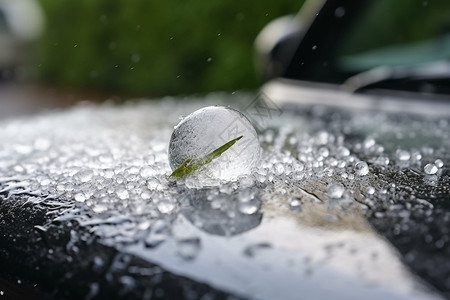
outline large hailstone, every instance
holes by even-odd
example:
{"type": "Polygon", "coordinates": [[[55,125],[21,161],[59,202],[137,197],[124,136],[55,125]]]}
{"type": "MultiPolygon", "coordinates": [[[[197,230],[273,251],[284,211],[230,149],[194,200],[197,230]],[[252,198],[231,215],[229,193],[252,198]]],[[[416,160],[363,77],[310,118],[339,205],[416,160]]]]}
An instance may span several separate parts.
{"type": "Polygon", "coordinates": [[[219,106],[213,106],[200,109],[185,117],[175,128],[172,134],[169,146],[169,161],[172,171],[176,169],[184,162],[188,159],[198,159],[203,157],[232,140],[242,136],[238,141],[227,150],[207,164],[201,169],[201,173],[211,177],[228,180],[237,178],[242,175],[249,174],[257,165],[260,159],[262,151],[258,139],[257,133],[252,125],[244,115],[236,110],[227,107],[219,106]]]}

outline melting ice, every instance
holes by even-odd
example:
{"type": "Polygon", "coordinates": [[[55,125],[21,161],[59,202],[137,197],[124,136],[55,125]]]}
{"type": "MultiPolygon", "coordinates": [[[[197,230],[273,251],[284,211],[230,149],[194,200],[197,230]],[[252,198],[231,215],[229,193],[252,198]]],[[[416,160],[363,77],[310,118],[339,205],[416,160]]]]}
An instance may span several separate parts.
{"type": "Polygon", "coordinates": [[[261,150],[257,134],[253,126],[244,115],[236,110],[227,107],[219,106],[211,106],[196,111],[183,119],[175,128],[172,134],[169,146],[169,162],[173,170],[179,167],[182,163],[188,159],[199,159],[205,156],[232,140],[241,137],[233,146],[224,152],[221,156],[216,158],[202,169],[202,173],[207,173],[211,178],[230,179],[234,179],[242,175],[246,175],[250,174],[260,160],[261,150]]]}
{"type": "MultiPolygon", "coordinates": [[[[211,95],[201,99],[163,99],[157,102],[139,101],[123,105],[79,106],[66,111],[7,121],[0,124],[0,196],[52,208],[53,219],[61,221],[74,220],[99,236],[103,243],[111,245],[142,243],[153,249],[171,238],[171,224],[180,213],[201,230],[216,235],[234,235],[257,227],[265,210],[274,204],[296,214],[305,214],[304,203],[325,207],[327,219],[340,220],[333,214],[341,207],[369,215],[376,212],[380,216],[419,207],[423,210],[430,210],[434,207],[423,199],[426,193],[442,191],[442,170],[449,165],[450,131],[447,121],[391,117],[385,114],[362,113],[354,114],[311,108],[300,111],[285,110],[280,119],[266,119],[267,127],[257,133],[242,114],[230,108],[216,106],[199,109],[208,105],[225,104],[239,109],[252,101],[252,96],[235,94],[235,96],[211,95]],[[205,172],[211,176],[189,176],[173,181],[168,177],[174,168],[193,155],[201,156],[237,137],[231,133],[245,136],[243,140],[212,163],[205,172]],[[421,144],[411,144],[409,135],[412,131],[421,144]],[[185,118],[174,128],[181,116],[193,111],[197,111],[185,118]],[[328,199],[340,199],[329,208],[328,199]],[[423,191],[427,185],[434,189],[423,191]]],[[[201,250],[202,241],[195,238],[177,241],[180,257],[192,261],[201,250]]]]}

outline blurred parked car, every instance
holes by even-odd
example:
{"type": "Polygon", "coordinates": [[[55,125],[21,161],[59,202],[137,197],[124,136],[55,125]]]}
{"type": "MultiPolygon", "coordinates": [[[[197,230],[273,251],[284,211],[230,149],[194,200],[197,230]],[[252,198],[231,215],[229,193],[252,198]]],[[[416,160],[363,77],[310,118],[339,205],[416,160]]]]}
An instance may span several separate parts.
{"type": "Polygon", "coordinates": [[[296,17],[285,17],[272,22],[261,32],[256,41],[259,68],[267,79],[273,79],[264,86],[263,90],[273,100],[321,102],[337,106],[366,108],[391,109],[398,111],[450,115],[448,103],[442,104],[450,99],[450,3],[443,1],[363,1],[357,2],[345,0],[323,1],[319,0],[307,2],[296,17]]]}

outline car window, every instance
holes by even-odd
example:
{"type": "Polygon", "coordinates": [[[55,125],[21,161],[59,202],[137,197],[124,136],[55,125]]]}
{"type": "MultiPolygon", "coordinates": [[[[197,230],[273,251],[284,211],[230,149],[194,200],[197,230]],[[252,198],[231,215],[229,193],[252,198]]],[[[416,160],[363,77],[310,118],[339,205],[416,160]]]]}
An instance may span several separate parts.
{"type": "Polygon", "coordinates": [[[400,0],[396,1],[386,0],[372,1],[372,3],[355,21],[352,27],[343,38],[337,50],[336,66],[340,71],[356,73],[371,69],[382,65],[389,66],[411,66],[440,61],[448,61],[450,57],[450,2],[445,0],[420,1],[400,0]]]}

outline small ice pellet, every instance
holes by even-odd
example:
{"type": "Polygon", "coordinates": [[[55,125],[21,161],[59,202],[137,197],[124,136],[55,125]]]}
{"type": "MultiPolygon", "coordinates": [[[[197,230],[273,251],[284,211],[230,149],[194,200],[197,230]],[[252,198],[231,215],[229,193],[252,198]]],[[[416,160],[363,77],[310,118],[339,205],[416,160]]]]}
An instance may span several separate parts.
{"type": "Polygon", "coordinates": [[[425,173],[429,175],[432,175],[437,173],[438,169],[438,168],[435,164],[431,163],[430,163],[426,165],[425,164],[424,171],[425,173]]]}
{"type": "Polygon", "coordinates": [[[422,156],[420,152],[415,152],[411,154],[411,159],[416,162],[420,161],[422,158],[422,156]]]}
{"type": "Polygon", "coordinates": [[[389,165],[389,161],[390,162],[388,157],[380,156],[381,157],[376,158],[375,163],[382,166],[386,166],[389,165]]]}
{"type": "Polygon", "coordinates": [[[371,137],[367,137],[364,141],[364,148],[368,149],[374,146],[376,143],[375,139],[371,137]]]}
{"type": "Polygon", "coordinates": [[[364,176],[368,174],[369,172],[369,168],[366,162],[362,161],[355,163],[355,171],[356,175],[360,176],[364,176]]]}
{"type": "Polygon", "coordinates": [[[164,199],[162,201],[161,199],[157,205],[158,210],[162,213],[165,214],[170,213],[175,207],[174,203],[172,203],[172,201],[164,199]]]}
{"type": "Polygon", "coordinates": [[[345,187],[340,183],[334,183],[330,185],[329,185],[327,189],[328,196],[331,198],[333,198],[337,199],[341,198],[345,190],[345,187]]]}
{"type": "Polygon", "coordinates": [[[80,180],[83,183],[89,182],[92,178],[93,177],[93,173],[92,170],[82,170],[84,171],[80,171],[76,174],[76,178],[80,180]]]}
{"type": "Polygon", "coordinates": [[[239,205],[239,210],[242,214],[251,215],[257,212],[259,208],[259,205],[257,201],[250,201],[246,202],[240,202],[239,205]]]}
{"type": "Polygon", "coordinates": [[[442,168],[444,165],[443,161],[440,159],[436,159],[434,163],[438,168],[442,168]]]}
{"type": "Polygon", "coordinates": [[[409,152],[405,150],[399,149],[397,149],[396,152],[396,157],[401,161],[405,161],[409,160],[411,156],[409,152]]]}
{"type": "Polygon", "coordinates": [[[369,195],[373,195],[375,192],[375,188],[371,186],[368,186],[366,190],[369,195]]]}
{"type": "Polygon", "coordinates": [[[290,210],[293,211],[301,211],[301,200],[295,197],[292,197],[290,201],[290,210]]]}
{"type": "Polygon", "coordinates": [[[120,189],[118,189],[116,193],[119,198],[119,199],[124,200],[129,198],[129,194],[127,190],[128,189],[122,188],[120,189]]]}
{"type": "Polygon", "coordinates": [[[318,151],[320,156],[324,157],[328,157],[329,155],[329,150],[326,148],[324,147],[320,147],[318,151]]]}
{"type": "Polygon", "coordinates": [[[340,157],[346,157],[350,155],[350,153],[349,149],[343,146],[339,146],[341,147],[338,147],[337,151],[337,155],[340,157]]]}
{"type": "Polygon", "coordinates": [[[75,201],[80,202],[85,202],[86,200],[86,198],[84,194],[82,193],[76,193],[74,197],[75,201]]]}
{"type": "Polygon", "coordinates": [[[282,175],[285,171],[285,166],[284,168],[283,164],[279,163],[275,165],[275,174],[278,175],[282,175]]]}

